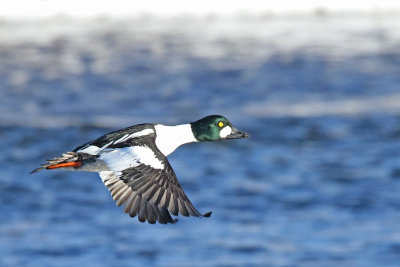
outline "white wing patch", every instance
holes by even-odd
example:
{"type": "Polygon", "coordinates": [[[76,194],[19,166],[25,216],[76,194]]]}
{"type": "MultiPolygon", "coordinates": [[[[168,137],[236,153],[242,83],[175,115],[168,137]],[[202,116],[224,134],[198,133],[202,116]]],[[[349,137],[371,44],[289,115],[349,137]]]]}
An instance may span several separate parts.
{"type": "Polygon", "coordinates": [[[89,154],[93,155],[97,155],[105,149],[112,144],[115,144],[123,142],[132,138],[134,138],[147,135],[154,133],[154,130],[150,129],[146,129],[141,131],[130,134],[126,134],[122,137],[119,139],[115,141],[111,141],[102,147],[98,148],[100,147],[93,145],[91,145],[82,149],[76,152],[80,152],[89,154]]]}
{"type": "Polygon", "coordinates": [[[78,150],[77,152],[80,152],[89,154],[93,155],[97,155],[98,152],[100,148],[96,146],[92,145],[89,146],[83,149],[78,150]]]}
{"type": "Polygon", "coordinates": [[[135,133],[133,133],[129,135],[127,134],[125,135],[121,138],[114,142],[115,144],[118,143],[123,142],[129,139],[143,136],[148,135],[155,132],[151,129],[146,129],[135,133]]]}
{"type": "Polygon", "coordinates": [[[225,138],[227,136],[232,133],[232,128],[229,126],[227,126],[223,128],[220,132],[220,136],[221,138],[225,138]]]}
{"type": "Polygon", "coordinates": [[[129,138],[129,135],[127,134],[125,135],[119,139],[114,142],[117,143],[123,142],[129,138]]]}
{"type": "Polygon", "coordinates": [[[94,145],[91,145],[83,149],[76,151],[79,152],[85,153],[93,155],[97,155],[103,150],[113,143],[113,141],[112,141],[108,143],[107,144],[100,148],[94,145]]]}
{"type": "Polygon", "coordinates": [[[135,167],[141,164],[144,164],[156,169],[164,169],[164,164],[158,159],[150,148],[143,146],[135,146],[123,148],[113,149],[109,151],[105,151],[101,154],[100,159],[104,161],[114,173],[118,174],[124,170],[133,167],[135,167]]]}

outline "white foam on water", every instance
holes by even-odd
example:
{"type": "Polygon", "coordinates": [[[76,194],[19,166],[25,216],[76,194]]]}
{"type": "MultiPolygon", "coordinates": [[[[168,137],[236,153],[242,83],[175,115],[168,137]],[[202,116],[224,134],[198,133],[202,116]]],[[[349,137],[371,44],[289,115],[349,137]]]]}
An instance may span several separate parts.
{"type": "MultiPolygon", "coordinates": [[[[150,17],[126,18],[81,18],[55,17],[37,20],[10,21],[0,24],[0,51],[7,55],[0,64],[0,72],[9,74],[8,85],[3,87],[4,92],[13,88],[13,94],[3,94],[0,106],[0,125],[51,128],[87,125],[118,128],[138,122],[151,121],[152,116],[138,118],[123,114],[108,114],[104,111],[109,108],[107,100],[120,97],[117,90],[107,95],[98,95],[95,102],[88,97],[89,90],[79,75],[84,73],[85,66],[82,60],[82,54],[89,54],[94,62],[88,66],[95,75],[105,75],[109,73],[117,73],[126,67],[123,60],[115,60],[121,57],[121,51],[131,51],[131,47],[137,44],[147,44],[151,54],[161,59],[171,59],[169,70],[172,74],[184,71],[187,66],[184,60],[168,57],[168,51],[161,46],[165,33],[177,33],[178,38],[176,44],[186,44],[179,46],[179,55],[185,58],[200,58],[206,61],[209,67],[217,71],[228,69],[233,65],[237,64],[256,79],[259,66],[278,54],[290,63],[292,55],[299,51],[303,54],[320,57],[329,62],[379,55],[389,52],[397,55],[397,50],[400,39],[400,16],[389,14],[381,17],[373,15],[359,16],[335,15],[323,17],[306,15],[299,17],[217,17],[213,19],[185,17],[167,18],[150,17]],[[64,104],[60,101],[47,96],[48,91],[37,86],[33,92],[29,84],[34,77],[33,69],[40,69],[43,73],[42,80],[50,80],[68,75],[70,84],[67,88],[81,95],[80,102],[64,104]],[[57,114],[70,114],[71,110],[91,111],[88,119],[75,115],[62,116],[57,114]],[[115,43],[113,49],[100,37],[109,33],[115,34],[115,43]],[[33,97],[59,103],[52,110],[44,106],[33,97]],[[44,53],[40,51],[42,46],[54,49],[60,48],[59,52],[44,53]],[[383,39],[375,35],[384,33],[383,39]],[[12,72],[9,66],[13,66],[12,72]]],[[[358,97],[332,100],[324,98],[310,99],[299,95],[294,103],[281,98],[275,102],[269,100],[243,103],[241,107],[225,111],[232,114],[237,110],[244,110],[246,114],[254,116],[303,116],[342,115],[349,116],[382,112],[395,113],[400,112],[400,95],[386,91],[378,96],[358,97]]],[[[396,73],[395,64],[387,65],[384,60],[375,61],[371,64],[362,64],[356,68],[368,74],[378,75],[382,72],[396,73]]],[[[168,93],[174,89],[164,88],[168,93]]],[[[62,98],[65,94],[57,94],[62,98]]]]}
{"type": "Polygon", "coordinates": [[[316,10],[341,11],[360,11],[373,12],[387,10],[400,9],[400,5],[399,1],[393,0],[354,0],[350,1],[338,0],[327,0],[323,1],[317,0],[304,0],[300,1],[288,0],[282,0],[278,1],[270,0],[220,0],[216,1],[212,0],[195,1],[175,0],[164,1],[162,0],[149,0],[145,1],[131,0],[121,0],[109,1],[105,0],[91,1],[86,1],[72,0],[68,1],[60,0],[50,0],[46,1],[38,0],[13,0],[3,4],[0,10],[0,16],[11,18],[38,17],[48,17],[58,15],[80,16],[83,17],[100,15],[113,16],[145,14],[152,14],[160,16],[173,16],[179,14],[205,15],[206,14],[230,14],[240,12],[259,14],[265,12],[281,13],[294,12],[312,12],[316,10]]]}
{"type": "Polygon", "coordinates": [[[268,101],[249,104],[244,107],[244,112],[250,116],[259,117],[314,117],[331,115],[338,116],[351,116],[368,115],[378,113],[391,113],[395,114],[400,112],[400,94],[389,94],[387,95],[372,97],[363,97],[338,100],[320,100],[316,99],[307,101],[291,102],[278,102],[268,101]]]}
{"type": "MultiPolygon", "coordinates": [[[[380,96],[370,97],[362,97],[338,100],[320,99],[299,100],[295,102],[286,101],[269,101],[248,103],[240,108],[240,113],[235,116],[240,118],[240,114],[245,117],[273,118],[278,117],[308,117],[335,116],[352,117],[377,114],[400,114],[400,94],[395,93],[380,96]]],[[[88,125],[101,128],[112,128],[125,127],[131,125],[135,122],[142,122],[149,121],[153,118],[142,117],[138,117],[111,115],[94,115],[89,118],[84,118],[77,116],[32,114],[14,113],[3,113],[2,117],[0,121],[0,126],[15,126],[35,128],[51,128],[78,127],[88,125]]],[[[225,109],[226,114],[233,114],[237,113],[236,107],[231,110],[225,109]]]]}

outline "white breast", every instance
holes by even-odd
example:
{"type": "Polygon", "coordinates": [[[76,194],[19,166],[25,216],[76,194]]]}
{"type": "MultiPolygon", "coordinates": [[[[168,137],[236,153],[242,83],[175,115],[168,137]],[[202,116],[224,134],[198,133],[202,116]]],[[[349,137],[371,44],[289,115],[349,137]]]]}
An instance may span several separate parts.
{"type": "Polygon", "coordinates": [[[156,140],[156,145],[161,152],[166,156],[170,154],[178,147],[183,144],[193,142],[197,142],[193,134],[190,124],[186,124],[174,126],[168,126],[157,124],[159,125],[155,125],[156,135],[157,135],[156,140]]]}

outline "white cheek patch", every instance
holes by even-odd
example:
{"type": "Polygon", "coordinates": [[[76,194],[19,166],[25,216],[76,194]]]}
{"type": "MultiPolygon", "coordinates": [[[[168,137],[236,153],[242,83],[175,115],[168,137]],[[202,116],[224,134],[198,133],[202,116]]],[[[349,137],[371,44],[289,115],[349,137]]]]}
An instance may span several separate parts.
{"type": "Polygon", "coordinates": [[[221,138],[225,138],[227,136],[232,133],[232,128],[229,126],[227,126],[223,128],[220,132],[220,136],[221,138]]]}

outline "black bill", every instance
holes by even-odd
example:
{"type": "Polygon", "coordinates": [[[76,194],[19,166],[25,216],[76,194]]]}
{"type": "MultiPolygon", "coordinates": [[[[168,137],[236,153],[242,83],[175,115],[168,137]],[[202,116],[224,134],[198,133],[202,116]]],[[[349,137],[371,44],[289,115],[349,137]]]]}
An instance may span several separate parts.
{"type": "Polygon", "coordinates": [[[245,138],[249,137],[249,134],[244,132],[242,132],[235,128],[233,128],[231,134],[227,135],[226,138],[227,139],[234,139],[245,138]]]}

